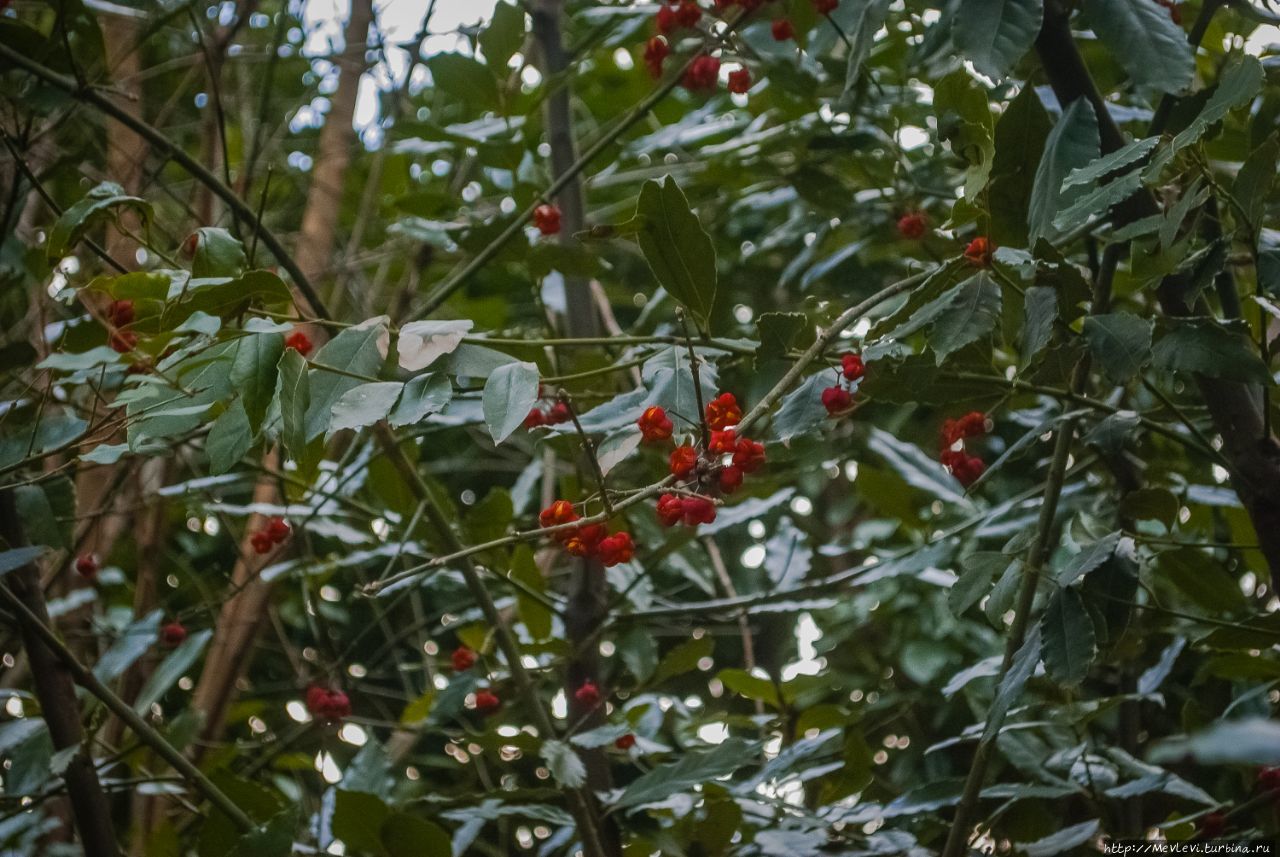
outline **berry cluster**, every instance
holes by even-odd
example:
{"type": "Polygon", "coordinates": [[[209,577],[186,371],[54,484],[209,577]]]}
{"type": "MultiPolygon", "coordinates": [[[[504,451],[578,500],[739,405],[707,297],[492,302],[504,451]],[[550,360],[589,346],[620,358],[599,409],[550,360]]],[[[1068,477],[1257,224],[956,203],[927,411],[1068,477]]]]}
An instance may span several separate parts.
{"type": "Polygon", "coordinates": [[[101,568],[100,562],[96,554],[86,552],[79,555],[76,559],[74,565],[76,572],[85,579],[91,581],[95,580],[101,568]]]}
{"type": "Polygon", "coordinates": [[[123,354],[131,351],[137,346],[138,336],[134,331],[124,329],[135,321],[135,311],[133,301],[128,299],[113,300],[108,306],[106,313],[107,319],[111,327],[109,342],[110,347],[117,352],[123,354]]]}
{"type": "Polygon", "coordinates": [[[949,419],[945,420],[940,432],[940,461],[963,486],[967,487],[973,484],[981,476],[985,469],[985,464],[980,458],[966,454],[964,447],[964,439],[979,436],[987,432],[986,416],[980,412],[974,411],[954,420],[949,419]]]}
{"type": "Polygon", "coordinates": [[[822,403],[830,416],[834,417],[847,411],[852,405],[854,387],[866,374],[865,364],[860,354],[848,353],[841,357],[841,369],[836,385],[823,389],[821,397],[822,403]]]}
{"type": "Polygon", "coordinates": [[[593,682],[589,680],[581,685],[574,693],[574,700],[585,708],[593,708],[601,702],[602,698],[602,694],[600,688],[593,682]]]}
{"type": "Polygon", "coordinates": [[[452,667],[455,672],[464,672],[472,668],[475,664],[477,660],[476,652],[467,646],[463,645],[456,648],[451,654],[450,658],[452,667]]]}
{"type": "Polygon", "coordinates": [[[253,533],[250,538],[251,545],[256,553],[260,555],[268,554],[278,545],[284,542],[290,536],[291,528],[283,518],[277,516],[271,518],[265,527],[253,533]]]}
{"type": "Polygon", "coordinates": [[[352,709],[350,701],[347,695],[341,691],[313,684],[307,688],[305,700],[308,711],[316,718],[326,722],[334,722],[339,721],[351,715],[352,709]]]}
{"type": "MultiPolygon", "coordinates": [[[[744,415],[733,393],[723,393],[706,405],[705,418],[710,434],[705,449],[691,444],[680,445],[669,455],[670,474],[683,481],[695,481],[694,493],[686,494],[665,493],[659,499],[655,510],[661,525],[669,527],[682,522],[687,526],[712,523],[716,517],[716,505],[712,499],[696,492],[699,488],[712,487],[724,494],[732,493],[742,485],[745,474],[754,472],[765,463],[766,456],[764,444],[746,437],[739,437],[735,428],[744,415]]],[[[670,425],[662,408],[649,408],[641,418],[641,431],[645,433],[645,421],[660,418],[670,425]]]]}
{"type": "MultiPolygon", "coordinates": [[[[538,403],[528,414],[523,424],[526,429],[531,429],[542,426],[559,424],[572,420],[572,414],[567,403],[559,399],[549,404],[538,403]]],[[[539,394],[542,399],[541,388],[539,394]]]]}
{"type": "Polygon", "coordinates": [[[561,213],[559,208],[552,204],[542,204],[535,208],[533,214],[533,223],[542,235],[549,236],[558,234],[561,230],[561,213]]]}
{"type": "MultiPolygon", "coordinates": [[[[655,16],[655,28],[658,34],[647,40],[643,57],[645,66],[651,76],[657,78],[661,76],[664,62],[671,53],[671,39],[678,31],[695,29],[702,19],[703,11],[696,0],[663,0],[655,16]]],[[[714,89],[718,81],[721,64],[720,59],[710,56],[698,56],[687,68],[681,82],[686,89],[693,91],[705,91],[714,89]]],[[[742,94],[749,90],[752,82],[750,71],[744,66],[729,73],[727,84],[730,92],[742,94]]],[[[736,5],[749,13],[761,7],[767,0],[714,0],[715,10],[720,14],[736,5]]],[[[794,26],[788,18],[778,18],[771,24],[771,32],[776,41],[787,41],[795,38],[794,26]]],[[[828,15],[837,8],[840,0],[811,0],[813,7],[819,14],[828,15]]]]}
{"type": "Polygon", "coordinates": [[[474,696],[474,709],[479,713],[483,715],[488,715],[494,713],[501,705],[501,700],[495,693],[487,689],[481,689],[476,692],[474,696]]]}
{"type": "Polygon", "coordinates": [[[187,630],[179,621],[173,621],[162,626],[159,633],[160,640],[165,646],[173,647],[182,643],[187,638],[187,630]]]}
{"type": "Polygon", "coordinates": [[[978,268],[990,268],[992,261],[992,255],[995,249],[994,245],[988,238],[979,236],[969,242],[964,251],[963,256],[969,264],[978,268]]]}
{"type": "Polygon", "coordinates": [[[917,240],[923,237],[927,233],[928,220],[927,215],[922,211],[917,210],[902,215],[897,222],[897,230],[902,238],[910,240],[917,240]]]}
{"type": "Polygon", "coordinates": [[[284,343],[285,348],[295,350],[304,357],[308,355],[312,348],[313,344],[307,335],[301,330],[294,330],[285,338],[284,343]]]}
{"type": "MultiPolygon", "coordinates": [[[[636,552],[631,535],[624,530],[610,535],[603,523],[592,523],[559,531],[552,536],[573,556],[597,558],[605,567],[611,567],[631,560],[636,552]]],[[[568,524],[581,519],[569,500],[559,499],[541,511],[539,519],[542,526],[547,527],[568,524]]]]}

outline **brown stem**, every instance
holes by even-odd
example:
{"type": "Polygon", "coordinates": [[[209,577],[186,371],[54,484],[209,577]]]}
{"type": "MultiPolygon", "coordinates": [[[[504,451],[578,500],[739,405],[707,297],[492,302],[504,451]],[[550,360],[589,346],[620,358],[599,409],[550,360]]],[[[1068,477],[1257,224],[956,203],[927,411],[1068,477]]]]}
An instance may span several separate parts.
{"type": "MultiPolygon", "coordinates": [[[[86,857],[115,857],[119,853],[109,805],[98,778],[93,760],[86,748],[72,676],[53,648],[39,631],[51,623],[35,563],[29,562],[6,575],[0,587],[0,595],[13,605],[30,665],[34,690],[55,749],[60,751],[70,747],[81,747],[63,773],[75,823],[86,857]]],[[[26,543],[11,490],[0,491],[0,535],[11,549],[24,547],[26,543]]]]}

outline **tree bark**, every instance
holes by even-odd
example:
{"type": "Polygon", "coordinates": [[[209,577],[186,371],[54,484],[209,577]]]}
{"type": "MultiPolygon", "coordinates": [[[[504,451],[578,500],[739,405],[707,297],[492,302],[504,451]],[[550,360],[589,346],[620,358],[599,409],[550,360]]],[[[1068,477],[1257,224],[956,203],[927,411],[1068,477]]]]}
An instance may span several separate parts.
{"type": "MultiPolygon", "coordinates": [[[[34,631],[23,614],[17,614],[24,645],[31,668],[34,690],[55,749],[81,747],[63,773],[73,817],[86,857],[117,857],[118,848],[107,799],[99,781],[93,760],[85,747],[79,707],[72,678],[59,658],[34,631]]],[[[49,625],[49,617],[38,570],[32,562],[6,574],[3,583],[39,622],[49,625]]],[[[0,492],[0,533],[9,548],[24,547],[25,542],[11,491],[0,492]]]]}

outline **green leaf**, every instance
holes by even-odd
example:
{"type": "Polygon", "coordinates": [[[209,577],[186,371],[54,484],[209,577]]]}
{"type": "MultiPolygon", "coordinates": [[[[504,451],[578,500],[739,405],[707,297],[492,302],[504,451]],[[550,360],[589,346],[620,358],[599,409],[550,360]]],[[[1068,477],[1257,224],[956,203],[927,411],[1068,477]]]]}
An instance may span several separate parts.
{"type": "Polygon", "coordinates": [[[383,822],[380,833],[384,853],[389,857],[423,857],[427,855],[448,855],[452,853],[452,844],[449,834],[439,826],[422,818],[402,812],[395,812],[383,822]]]}
{"type": "Polygon", "coordinates": [[[1001,552],[976,552],[962,561],[963,570],[948,593],[948,604],[953,614],[959,617],[986,595],[997,575],[1005,572],[1013,561],[1001,552]]]}
{"type": "Polygon", "coordinates": [[[240,836],[226,857],[289,857],[293,851],[294,832],[297,826],[299,810],[297,807],[289,807],[279,813],[262,826],[240,836]]]}
{"type": "Polygon", "coordinates": [[[396,427],[418,424],[429,415],[443,411],[452,399],[453,389],[448,377],[440,373],[428,373],[414,378],[404,385],[398,401],[388,418],[391,425],[396,427]]]}
{"type": "Polygon", "coordinates": [[[685,195],[673,178],[666,176],[660,185],[656,180],[647,181],[642,187],[636,209],[636,216],[642,224],[637,236],[640,247],[656,279],[671,296],[683,305],[702,329],[708,330],[717,290],[716,258],[714,245],[691,208],[685,195]]]}
{"type": "Polygon", "coordinates": [[[772,680],[759,677],[741,669],[723,669],[716,676],[726,688],[746,698],[760,701],[779,711],[782,707],[782,702],[779,696],[777,687],[772,680]]]}
{"type": "Polygon", "coordinates": [[[494,6],[489,25],[479,34],[479,43],[486,63],[493,74],[499,78],[504,78],[509,74],[508,63],[513,56],[521,47],[525,37],[525,13],[519,6],[504,2],[499,2],[494,6]]]}
{"type": "MultiPolygon", "coordinates": [[[[517,605],[520,618],[532,640],[539,641],[550,638],[553,628],[553,617],[550,610],[541,602],[525,594],[521,591],[517,591],[517,605]]],[[[546,580],[536,562],[531,547],[527,545],[520,545],[512,553],[510,564],[510,576],[535,592],[545,592],[546,580]]]]}
{"type": "Polygon", "coordinates": [[[1025,246],[1027,242],[1027,221],[1036,170],[1041,161],[1047,138],[1052,128],[1052,123],[1034,87],[1024,86],[1009,103],[996,124],[994,135],[994,155],[988,192],[991,221],[991,237],[998,246],[1025,246]]]}
{"type": "Polygon", "coordinates": [[[252,447],[256,433],[250,424],[241,401],[236,401],[214,421],[206,438],[204,450],[209,462],[210,474],[219,475],[230,471],[252,447]]]}
{"type": "Polygon", "coordinates": [[[1177,497],[1169,490],[1157,488],[1143,488],[1126,493],[1120,502],[1120,515],[1137,520],[1151,520],[1160,522],[1167,528],[1171,528],[1177,516],[1180,504],[1177,497]]]}
{"type": "Polygon", "coordinates": [[[161,610],[155,610],[143,617],[132,622],[119,632],[118,636],[107,651],[101,655],[93,667],[93,674],[100,682],[109,682],[120,676],[139,658],[157,642],[161,610]]]}
{"type": "Polygon", "coordinates": [[[326,435],[330,435],[344,429],[359,429],[384,419],[389,414],[399,398],[404,387],[400,382],[375,382],[359,384],[344,392],[334,405],[332,411],[332,420],[326,435]]]}
{"type": "Polygon", "coordinates": [[[281,356],[278,366],[278,379],[280,406],[283,428],[281,439],[291,458],[297,462],[306,459],[306,448],[309,440],[307,428],[308,422],[307,416],[311,401],[310,381],[305,359],[296,349],[286,349],[281,356]]]}
{"type": "Polygon", "coordinates": [[[1023,644],[1015,654],[1008,671],[1001,677],[988,713],[982,739],[987,742],[995,735],[998,723],[1002,722],[1009,709],[1021,695],[1027,680],[1031,675],[1040,659],[1041,643],[1040,625],[1036,624],[1030,629],[1023,644]]]}
{"type": "Polygon", "coordinates": [[[159,701],[162,697],[195,663],[203,652],[213,635],[212,630],[203,630],[191,635],[170,653],[165,658],[150,676],[132,705],[139,715],[146,715],[153,704],[159,701]]]}
{"type": "Polygon", "coordinates": [[[1110,379],[1116,384],[1124,384],[1134,377],[1151,358],[1151,347],[1153,322],[1125,312],[1086,316],[1083,326],[1083,335],[1095,358],[1110,379]]]}
{"type": "Polygon", "coordinates": [[[649,684],[657,686],[668,679],[688,672],[697,668],[700,660],[711,655],[714,649],[714,640],[709,636],[702,636],[685,641],[668,652],[662,659],[654,672],[649,684]]]}
{"type": "Polygon", "coordinates": [[[391,817],[391,810],[381,798],[370,793],[339,788],[336,792],[332,823],[332,834],[343,841],[349,849],[381,855],[386,853],[382,841],[381,832],[383,824],[391,817]]]}
{"type": "Polygon", "coordinates": [[[821,401],[822,389],[834,385],[836,376],[829,372],[820,372],[806,378],[799,386],[785,396],[771,422],[772,433],[776,439],[784,443],[797,436],[810,434],[828,421],[828,414],[821,401]]]}
{"type": "Polygon", "coordinates": [[[946,357],[992,332],[1000,316],[1001,308],[1001,292],[999,286],[987,271],[981,271],[958,286],[955,297],[948,306],[948,311],[940,315],[933,325],[929,339],[930,348],[934,351],[937,365],[942,365],[946,357]]]}
{"type": "Polygon", "coordinates": [[[517,362],[498,367],[487,379],[482,394],[482,405],[483,415],[490,434],[495,444],[499,444],[519,428],[538,399],[540,373],[535,363],[517,362]]]}
{"type": "Polygon", "coordinates": [[[201,312],[214,316],[227,317],[240,313],[254,302],[268,305],[285,303],[291,300],[289,288],[275,273],[263,270],[252,270],[237,277],[195,278],[173,281],[170,286],[168,299],[170,303],[161,317],[166,326],[178,325],[196,313],[201,312]]]}
{"type": "Polygon", "coordinates": [[[279,334],[249,334],[239,339],[231,369],[231,381],[240,396],[249,425],[255,433],[260,429],[275,392],[277,365],[284,348],[284,338],[279,334]]]}
{"type": "Polygon", "coordinates": [[[1063,182],[1063,187],[1075,187],[1083,185],[1091,185],[1139,161],[1152,151],[1160,141],[1159,136],[1139,139],[1094,160],[1083,167],[1071,171],[1063,182]]]}
{"type": "MultiPolygon", "coordinates": [[[[1256,96],[1264,81],[1264,73],[1258,58],[1248,54],[1235,54],[1229,64],[1224,68],[1212,93],[1202,109],[1189,125],[1175,136],[1168,151],[1169,156],[1199,140],[1211,126],[1222,120],[1232,110],[1249,102],[1256,96]]],[[[1157,159],[1161,164],[1167,161],[1167,156],[1163,159],[1157,159]]]]}
{"type": "Polygon", "coordinates": [[[1185,318],[1172,322],[1172,328],[1156,342],[1153,352],[1154,366],[1167,371],[1196,373],[1208,377],[1270,385],[1272,381],[1270,373],[1258,354],[1255,346],[1243,331],[1243,325],[1229,328],[1224,323],[1212,318],[1185,318]]]}
{"type": "Polygon", "coordinates": [[[1029,243],[1033,248],[1041,238],[1053,239],[1058,236],[1053,227],[1054,220],[1060,210],[1081,194],[1078,189],[1063,189],[1064,179],[1074,170],[1085,166],[1098,157],[1100,141],[1097,117],[1089,100],[1081,96],[1065,109],[1049,135],[1036,173],[1028,213],[1029,243]]]}
{"type": "Polygon", "coordinates": [[[1194,603],[1216,617],[1244,611],[1248,605],[1236,581],[1217,561],[1207,554],[1192,548],[1180,548],[1160,553],[1156,561],[1160,576],[1171,583],[1194,603]]]}
{"type": "Polygon", "coordinates": [[[21,485],[13,489],[13,499],[27,538],[31,543],[70,550],[74,548],[73,524],[76,520],[75,486],[67,477],[54,477],[37,484],[21,485]]]}
{"type": "Polygon", "coordinates": [[[149,220],[152,214],[151,206],[144,199],[126,194],[121,186],[113,182],[103,182],[89,191],[85,197],[64,211],[58,218],[49,232],[46,251],[48,260],[55,261],[69,254],[85,232],[110,215],[118,208],[127,207],[136,210],[144,221],[149,220]]]}
{"type": "Polygon", "coordinates": [[[195,239],[195,251],[192,259],[191,274],[192,278],[202,278],[239,277],[244,273],[247,266],[247,259],[243,244],[225,229],[218,227],[202,227],[197,229],[193,235],[195,239]]]}
{"type": "Polygon", "coordinates": [[[1280,764],[1280,722],[1255,717],[1238,720],[1220,721],[1189,737],[1166,740],[1154,747],[1149,756],[1151,761],[1181,763],[1189,756],[1199,763],[1209,765],[1239,765],[1251,767],[1280,764]]]}
{"type": "Polygon", "coordinates": [[[1062,587],[1069,586],[1110,559],[1119,545],[1123,534],[1117,531],[1106,536],[1086,546],[1066,562],[1057,577],[1058,585],[1062,587]]]}
{"type": "Polygon", "coordinates": [[[1116,60],[1139,87],[1149,87],[1165,93],[1176,93],[1186,89],[1191,83],[1194,70],[1193,56],[1184,31],[1172,21],[1166,9],[1149,0],[1084,0],[1084,10],[1088,23],[1116,60]]]}
{"type": "Polygon", "coordinates": [[[457,102],[496,109],[499,103],[497,79],[489,68],[472,58],[459,53],[439,52],[426,61],[435,88],[457,102]]]}
{"type": "Polygon", "coordinates": [[[1240,169],[1232,185],[1231,193],[1240,207],[1248,221],[1247,225],[1252,228],[1251,241],[1255,238],[1257,230],[1261,227],[1268,199],[1275,183],[1277,164],[1280,159],[1280,136],[1273,134],[1267,141],[1253,150],[1240,169]]]}
{"type": "Polygon", "coordinates": [[[973,203],[986,184],[995,158],[994,125],[986,90],[982,88],[963,70],[958,70],[941,79],[934,88],[934,108],[938,123],[939,135],[948,141],[954,153],[969,164],[964,185],[964,200],[973,203]]]}
{"type": "Polygon", "coordinates": [[[546,761],[548,769],[557,783],[566,788],[578,788],[586,782],[586,767],[577,753],[570,745],[558,740],[550,739],[543,742],[540,755],[546,761]]]}
{"type": "Polygon", "coordinates": [[[1091,218],[1105,214],[1113,206],[1128,199],[1142,187],[1143,177],[1138,171],[1124,174],[1107,184],[1092,189],[1078,197],[1063,211],[1054,218],[1053,227],[1060,232],[1071,232],[1087,223],[1091,218]]]}
{"type": "Polygon", "coordinates": [[[868,57],[875,42],[875,34],[881,28],[887,15],[889,4],[888,0],[844,0],[844,32],[849,41],[849,47],[846,65],[845,92],[850,92],[858,81],[862,67],[868,57]]]}
{"type": "Polygon", "coordinates": [[[1076,685],[1084,679],[1096,656],[1097,650],[1093,623],[1078,591],[1070,587],[1059,587],[1050,598],[1040,622],[1043,644],[1042,652],[1046,668],[1050,676],[1062,685],[1076,685]]]}
{"type": "Polygon", "coordinates": [[[46,551],[45,546],[27,546],[6,550],[0,553],[0,577],[39,559],[46,551]]]}
{"type": "Polygon", "coordinates": [[[447,320],[443,321],[416,321],[405,325],[400,329],[397,341],[398,362],[401,368],[413,372],[420,371],[430,365],[439,357],[453,352],[461,344],[462,340],[473,327],[473,322],[469,320],[447,320]]]}
{"type": "Polygon", "coordinates": [[[1026,290],[1024,305],[1024,318],[1020,358],[1019,365],[1025,368],[1051,341],[1055,323],[1058,317],[1058,299],[1056,290],[1049,286],[1032,286],[1026,290]]]}
{"type": "Polygon", "coordinates": [[[959,484],[936,459],[926,455],[916,446],[901,440],[891,433],[873,426],[868,442],[868,449],[879,456],[911,486],[923,491],[936,499],[966,507],[973,505],[959,489],[959,484]]]}
{"type": "Polygon", "coordinates": [[[317,368],[309,372],[310,404],[306,413],[306,441],[327,433],[331,421],[333,408],[344,393],[362,383],[360,377],[376,377],[381,370],[389,343],[389,334],[382,318],[374,318],[356,327],[345,329],[321,348],[312,359],[317,368]],[[339,374],[321,367],[332,367],[348,374],[339,374]]]}
{"type": "Polygon", "coordinates": [[[1065,851],[1078,848],[1091,841],[1097,834],[1100,828],[1100,822],[1095,819],[1064,828],[1033,842],[1015,844],[1014,848],[1030,857],[1052,857],[1065,851]]]}
{"type": "Polygon", "coordinates": [[[738,738],[730,738],[710,750],[688,752],[676,762],[658,767],[640,776],[625,789],[614,805],[618,810],[666,799],[716,778],[730,774],[753,761],[755,745],[738,738]]]}
{"type": "Polygon", "coordinates": [[[1043,15],[1042,0],[961,0],[954,19],[952,37],[957,47],[979,72],[998,82],[1004,78],[1018,61],[1031,47],[1040,29],[1043,15]]]}
{"type": "Polygon", "coordinates": [[[760,344],[756,354],[761,357],[783,357],[808,323],[808,319],[803,313],[789,312],[771,312],[762,314],[755,320],[760,339],[760,344]]]}

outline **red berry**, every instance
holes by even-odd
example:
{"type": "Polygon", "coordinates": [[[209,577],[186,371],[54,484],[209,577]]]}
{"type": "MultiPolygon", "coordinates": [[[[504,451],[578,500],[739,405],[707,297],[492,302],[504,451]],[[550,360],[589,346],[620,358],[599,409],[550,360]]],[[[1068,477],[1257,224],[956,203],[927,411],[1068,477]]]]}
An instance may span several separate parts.
{"type": "Polygon", "coordinates": [[[736,425],[741,421],[743,413],[733,393],[722,393],[706,406],[705,413],[708,426],[714,430],[723,430],[736,425]]]}
{"type": "Polygon", "coordinates": [[[134,301],[127,299],[113,301],[109,304],[107,315],[113,325],[119,327],[123,327],[132,323],[135,318],[134,301]]]}
{"type": "Polygon", "coordinates": [[[714,89],[718,81],[720,65],[720,59],[704,55],[696,58],[686,71],[682,83],[685,88],[692,91],[714,89]]]}
{"type": "Polygon", "coordinates": [[[293,349],[303,356],[305,356],[311,351],[313,344],[307,335],[302,330],[294,330],[285,338],[284,343],[286,349],[293,349]]]}
{"type": "Polygon", "coordinates": [[[547,424],[546,414],[542,409],[535,407],[527,414],[523,424],[526,429],[530,429],[542,426],[547,424]]]}
{"type": "Polygon", "coordinates": [[[468,647],[464,645],[458,647],[452,652],[450,657],[453,670],[457,672],[463,672],[472,668],[476,662],[476,653],[468,647]]]}
{"type": "Polygon", "coordinates": [[[793,39],[795,35],[793,24],[786,18],[773,21],[771,28],[773,38],[777,41],[785,41],[793,39]]]}
{"type": "Polygon", "coordinates": [[[291,529],[288,523],[282,517],[276,516],[269,520],[265,531],[274,543],[281,543],[287,539],[291,533],[291,529]]]}
{"type": "Polygon", "coordinates": [[[195,253],[198,248],[200,241],[199,233],[192,233],[184,240],[181,246],[181,252],[188,258],[194,257],[195,253]]]}
{"type": "Polygon", "coordinates": [[[263,531],[259,531],[252,534],[250,538],[250,542],[253,549],[257,554],[262,555],[268,554],[273,550],[275,543],[267,532],[263,531]]]}
{"type": "Polygon", "coordinates": [[[676,20],[679,25],[686,28],[692,28],[696,26],[701,17],[702,13],[695,0],[682,0],[676,11],[676,20]]]}
{"type": "MultiPolygon", "coordinates": [[[[548,527],[570,523],[579,519],[579,515],[574,511],[573,504],[567,500],[561,499],[554,502],[540,513],[539,520],[542,527],[548,527]]],[[[561,539],[568,537],[570,532],[566,531],[555,536],[561,539]]]]}
{"type": "Polygon", "coordinates": [[[661,36],[655,36],[647,42],[644,54],[644,62],[651,76],[656,78],[661,77],[664,61],[670,53],[670,47],[667,41],[661,36]]]}
{"type": "Polygon", "coordinates": [[[729,454],[733,453],[736,448],[737,442],[736,431],[733,429],[711,431],[708,447],[710,452],[717,455],[729,454]]]}
{"type": "Polygon", "coordinates": [[[474,706],[476,711],[487,715],[497,710],[500,706],[501,702],[498,696],[489,690],[480,690],[475,693],[474,702],[474,706]]]}
{"type": "Polygon", "coordinates": [[[813,6],[815,10],[818,14],[827,15],[834,11],[839,6],[839,0],[812,0],[813,6]]]}
{"type": "Polygon", "coordinates": [[[986,268],[990,266],[992,259],[992,254],[995,248],[986,237],[976,237],[967,245],[963,255],[966,260],[975,267],[986,268]]]}
{"type": "Polygon", "coordinates": [[[533,215],[534,226],[545,236],[551,236],[559,233],[561,229],[561,212],[557,206],[549,204],[542,204],[535,208],[533,215]]]}
{"type": "Polygon", "coordinates": [[[656,14],[655,23],[657,30],[660,34],[667,34],[677,28],[677,11],[674,7],[663,5],[656,14]]]}
{"type": "Polygon", "coordinates": [[[860,355],[851,353],[842,356],[841,360],[842,364],[842,373],[845,379],[852,381],[860,380],[865,374],[865,365],[860,355]]]}
{"type": "Polygon", "coordinates": [[[546,415],[546,424],[550,425],[567,422],[572,419],[572,413],[567,403],[560,401],[556,401],[551,407],[546,415]]]}
{"type": "Polygon", "coordinates": [[[160,639],[166,646],[176,646],[182,643],[187,637],[187,630],[180,622],[174,621],[163,626],[160,630],[160,639]]]}
{"type": "Polygon", "coordinates": [[[834,386],[823,389],[821,397],[822,403],[830,416],[834,416],[849,409],[852,403],[852,397],[849,391],[839,386],[834,386]]]}
{"type": "Polygon", "coordinates": [[[661,496],[657,504],[656,510],[659,521],[665,526],[670,527],[680,522],[684,514],[683,505],[683,499],[679,496],[667,493],[661,496]]]}
{"type": "Polygon", "coordinates": [[[136,347],[138,340],[138,336],[135,332],[128,330],[114,330],[109,337],[109,345],[115,351],[122,354],[130,352],[136,347]]]}
{"type": "Polygon", "coordinates": [[[599,687],[593,682],[587,681],[574,692],[574,697],[577,702],[583,706],[588,707],[593,707],[599,703],[601,699],[601,693],[599,687]]]}
{"type": "Polygon", "coordinates": [[[944,450],[940,457],[942,463],[963,486],[968,487],[978,480],[985,470],[985,464],[981,459],[957,450],[944,450]]]}
{"type": "Polygon", "coordinates": [[[616,748],[620,750],[627,750],[633,747],[636,743],[636,738],[631,732],[618,737],[614,743],[616,748]]]}
{"type": "Polygon", "coordinates": [[[916,240],[922,238],[927,232],[927,218],[923,212],[916,211],[903,215],[897,222],[897,229],[902,237],[909,240],[916,240]]]}
{"type": "Polygon", "coordinates": [[[673,436],[674,426],[663,407],[653,406],[646,409],[637,421],[644,442],[651,443],[669,440],[673,436]]]}
{"type": "Polygon", "coordinates": [[[1270,767],[1260,770],[1257,776],[1257,785],[1260,790],[1265,791],[1280,789],[1280,767],[1270,767]]]}
{"type": "Polygon", "coordinates": [[[698,496],[684,498],[682,505],[683,521],[687,526],[695,526],[699,524],[709,524],[715,521],[716,515],[716,506],[711,500],[698,496]]]}
{"type": "Polygon", "coordinates": [[[1227,830],[1227,819],[1225,814],[1221,812],[1212,812],[1203,817],[1200,822],[1199,834],[1204,837],[1213,838],[1219,836],[1227,830]]]}
{"type": "Polygon", "coordinates": [[[575,556],[584,557],[593,555],[607,533],[604,525],[597,523],[584,526],[570,532],[569,536],[562,541],[567,552],[575,556]]]}
{"type": "Polygon", "coordinates": [[[91,580],[95,579],[100,570],[100,564],[96,555],[92,553],[82,553],[76,559],[74,565],[76,572],[86,579],[91,580]]]}
{"type": "Polygon", "coordinates": [[[624,562],[630,561],[634,555],[634,544],[629,533],[625,532],[619,532],[605,538],[600,541],[597,547],[596,555],[604,566],[611,567],[624,562]]]}
{"type": "Polygon", "coordinates": [[[686,479],[693,475],[698,463],[698,452],[693,446],[683,445],[674,449],[669,460],[670,473],[680,479],[686,479]]]}
{"type": "Polygon", "coordinates": [[[744,478],[744,474],[741,468],[732,465],[728,465],[720,470],[718,478],[719,486],[722,492],[726,493],[732,493],[741,487],[744,478]]]}
{"type": "Polygon", "coordinates": [[[313,685],[307,689],[306,702],[309,712],[318,719],[328,722],[338,721],[350,716],[352,709],[348,696],[341,691],[313,685]]]}
{"type": "Polygon", "coordinates": [[[749,70],[744,67],[735,70],[729,73],[727,87],[731,93],[740,94],[744,94],[748,92],[752,84],[752,78],[749,70]]]}
{"type": "Polygon", "coordinates": [[[737,466],[745,473],[752,473],[765,463],[766,458],[765,447],[762,443],[746,438],[741,438],[738,442],[732,460],[733,465],[737,466]]]}

